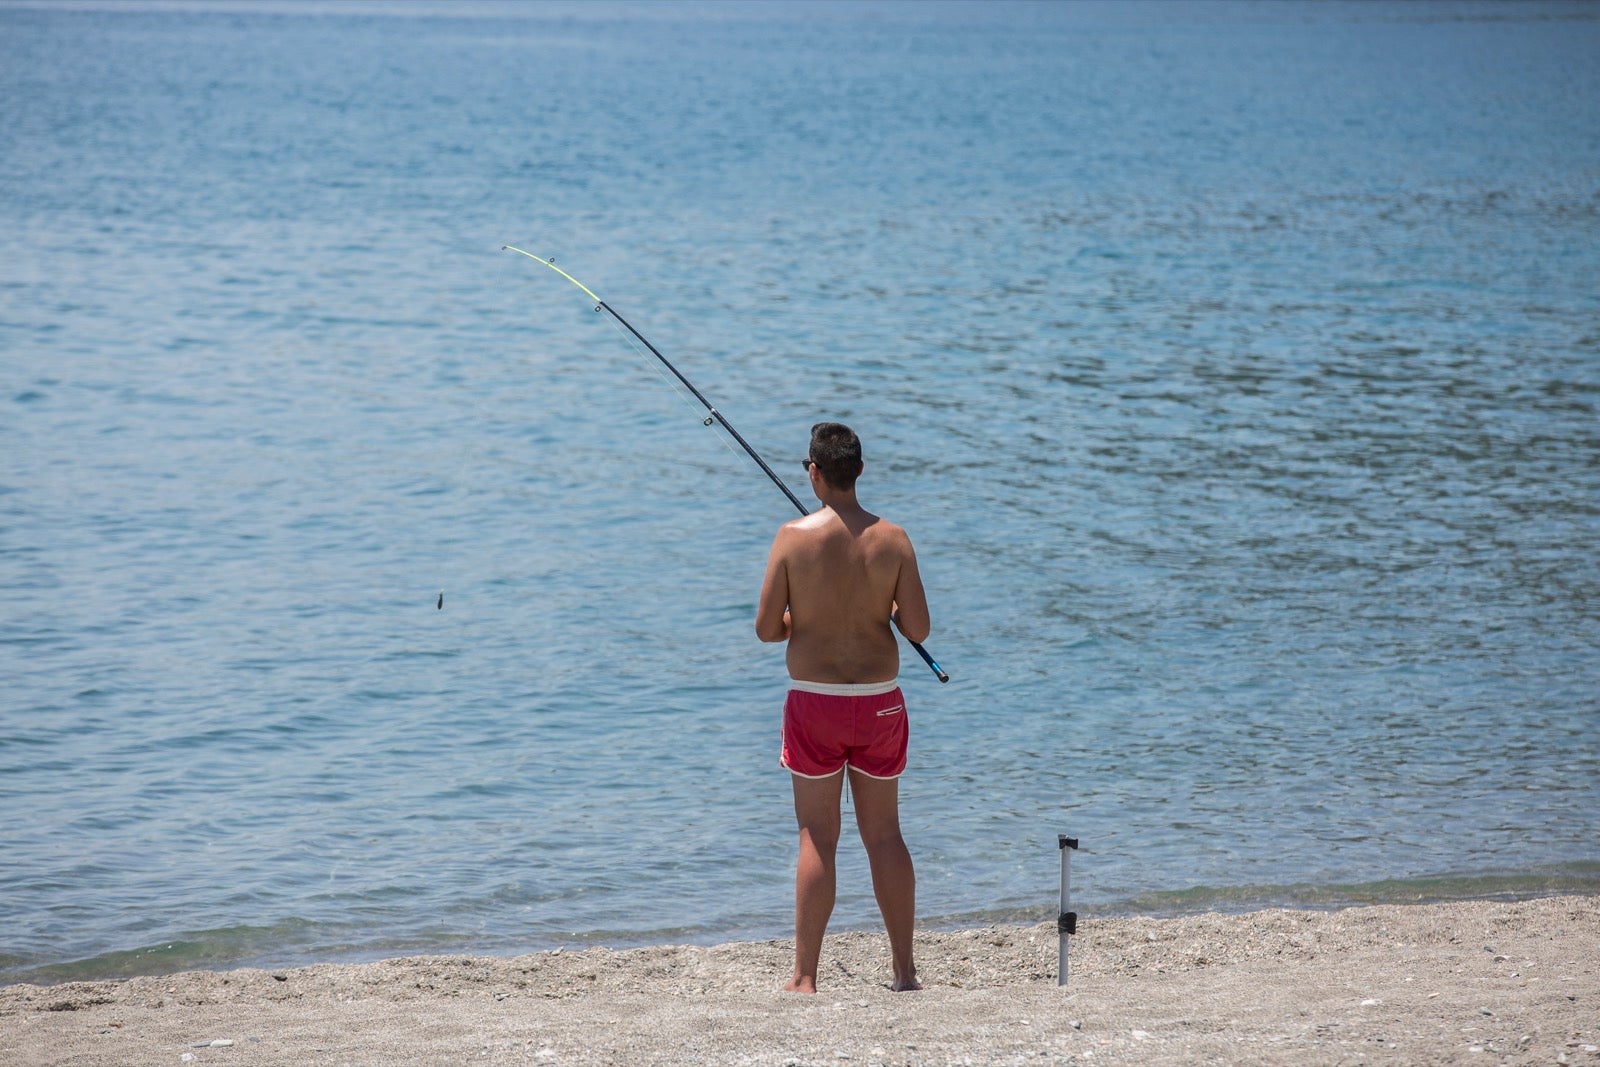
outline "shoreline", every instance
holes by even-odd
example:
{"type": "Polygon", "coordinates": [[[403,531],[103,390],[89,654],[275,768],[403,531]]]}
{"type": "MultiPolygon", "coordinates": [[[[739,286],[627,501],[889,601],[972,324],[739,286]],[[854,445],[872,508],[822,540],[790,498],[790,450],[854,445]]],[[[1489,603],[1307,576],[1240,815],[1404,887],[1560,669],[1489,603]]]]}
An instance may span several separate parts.
{"type": "Polygon", "coordinates": [[[1328,910],[1274,910],[1164,918],[1084,918],[1073,940],[1069,987],[1055,986],[1057,939],[1054,923],[917,932],[920,993],[889,993],[883,934],[845,933],[828,937],[817,996],[784,994],[792,944],[786,940],[624,949],[555,950],[516,957],[427,956],[272,970],[194,971],[162,976],[0,988],[0,1046],[29,1064],[232,1063],[306,1064],[571,1063],[931,1064],[982,1063],[1454,1063],[1481,1056],[1484,1063],[1600,1063],[1600,897],[1560,896],[1526,900],[1374,905],[1328,910]]]}
{"type": "MultiPolygon", "coordinates": [[[[184,931],[156,943],[54,962],[25,961],[14,956],[0,973],[0,987],[112,981],[193,971],[276,970],[323,964],[368,964],[401,957],[522,957],[559,949],[569,952],[600,948],[622,951],[668,945],[710,947],[727,943],[781,940],[789,932],[778,928],[721,930],[701,928],[573,933],[565,937],[539,936],[529,939],[457,939],[436,943],[350,944],[321,948],[310,945],[286,945],[273,936],[282,932],[261,926],[249,928],[255,945],[241,953],[234,928],[223,932],[229,941],[211,950],[205,940],[210,931],[184,931]],[[183,952],[169,954],[179,944],[183,952]]],[[[1088,900],[1078,908],[1097,920],[1137,918],[1177,919],[1207,914],[1242,915],[1271,910],[1336,911],[1369,906],[1512,902],[1559,896],[1600,896],[1600,867],[1592,863],[1543,873],[1442,876],[1350,884],[1318,885],[1307,883],[1253,887],[1194,887],[1186,890],[1154,892],[1119,900],[1088,900]]],[[[917,930],[932,933],[952,933],[993,926],[1029,926],[1053,920],[1054,910],[1035,906],[918,917],[917,930]]],[[[829,932],[872,932],[880,928],[878,918],[844,920],[836,915],[829,932]]]]}

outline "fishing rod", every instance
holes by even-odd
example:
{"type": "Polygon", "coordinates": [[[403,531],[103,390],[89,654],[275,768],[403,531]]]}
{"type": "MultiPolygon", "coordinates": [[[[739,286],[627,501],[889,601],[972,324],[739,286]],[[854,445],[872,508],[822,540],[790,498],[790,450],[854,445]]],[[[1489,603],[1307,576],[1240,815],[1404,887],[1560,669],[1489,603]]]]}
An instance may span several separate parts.
{"type": "MultiPolygon", "coordinates": [[[[540,257],[514,246],[504,245],[501,250],[516,252],[548,267],[573,284],[595,302],[595,312],[605,311],[651,352],[693,395],[709,414],[702,420],[705,426],[719,424],[744,450],[803,516],[810,514],[808,509],[745,439],[693,384],[635,328],[614,309],[587,287],[556,265],[553,260],[540,257]]],[[[941,683],[947,683],[950,677],[931,656],[920,643],[907,638],[908,642],[938,678],[941,683]]]]}

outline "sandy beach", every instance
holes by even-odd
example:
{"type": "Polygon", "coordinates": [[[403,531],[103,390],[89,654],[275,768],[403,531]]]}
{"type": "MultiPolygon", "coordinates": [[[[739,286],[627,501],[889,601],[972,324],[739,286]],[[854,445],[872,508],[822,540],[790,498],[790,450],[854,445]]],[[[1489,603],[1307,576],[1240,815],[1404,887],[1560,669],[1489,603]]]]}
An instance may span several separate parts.
{"type": "Polygon", "coordinates": [[[780,993],[790,965],[788,942],[547,952],[512,958],[424,957],[268,971],[255,969],[0,989],[0,1056],[8,1065],[230,1064],[907,1064],[1156,1063],[1321,1064],[1600,1063],[1600,898],[1567,896],[1527,901],[1372,906],[1326,912],[1276,910],[1176,918],[1084,918],[1072,945],[1071,982],[1064,990],[1055,984],[1057,940],[1053,924],[919,933],[920,993],[894,994],[886,989],[886,943],[881,935],[848,932],[828,939],[818,996],[780,993]]]}

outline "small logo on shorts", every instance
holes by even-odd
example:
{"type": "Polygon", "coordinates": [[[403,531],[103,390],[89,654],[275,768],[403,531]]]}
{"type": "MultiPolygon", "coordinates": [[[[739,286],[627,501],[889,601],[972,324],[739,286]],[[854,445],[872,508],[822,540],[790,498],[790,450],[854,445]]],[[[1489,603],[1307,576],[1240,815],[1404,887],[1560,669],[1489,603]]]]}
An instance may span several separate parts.
{"type": "Polygon", "coordinates": [[[896,714],[903,710],[904,705],[902,704],[880,710],[875,714],[880,717],[896,714]]]}

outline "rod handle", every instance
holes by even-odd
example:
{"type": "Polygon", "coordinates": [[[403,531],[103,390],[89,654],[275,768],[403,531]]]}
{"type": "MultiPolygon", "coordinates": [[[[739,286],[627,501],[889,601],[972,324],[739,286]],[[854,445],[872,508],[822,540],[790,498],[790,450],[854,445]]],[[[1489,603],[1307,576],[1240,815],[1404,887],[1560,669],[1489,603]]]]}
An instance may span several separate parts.
{"type": "Polygon", "coordinates": [[[919,642],[910,641],[911,646],[921,657],[933,672],[941,683],[949,683],[950,677],[931,656],[919,642]]]}

